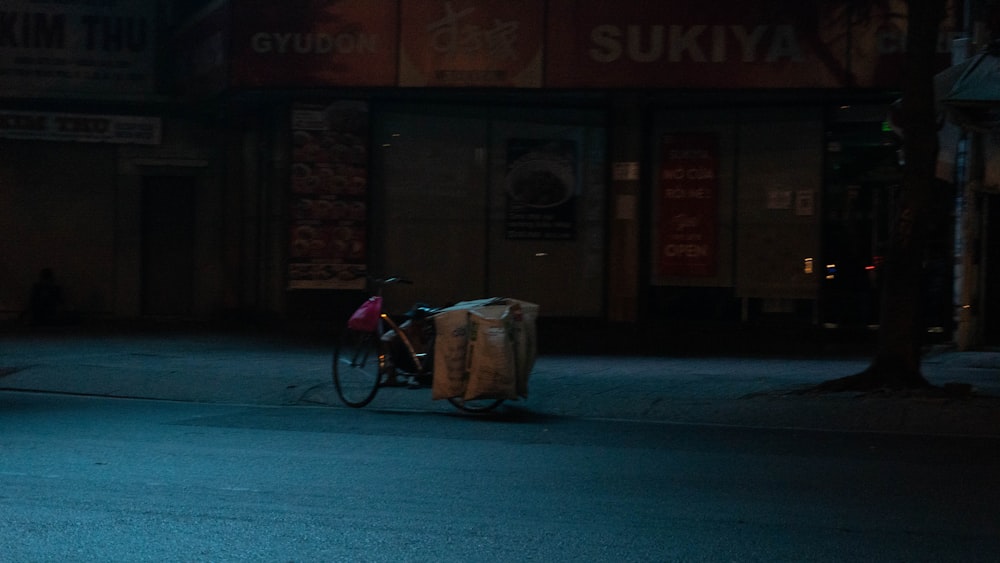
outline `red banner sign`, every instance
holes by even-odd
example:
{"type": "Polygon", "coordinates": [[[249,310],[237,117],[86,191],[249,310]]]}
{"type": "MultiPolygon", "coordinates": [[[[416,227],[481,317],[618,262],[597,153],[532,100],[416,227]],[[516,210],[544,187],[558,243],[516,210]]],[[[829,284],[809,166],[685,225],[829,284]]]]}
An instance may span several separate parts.
{"type": "Polygon", "coordinates": [[[659,238],[658,271],[661,276],[700,277],[713,277],[716,273],[717,246],[718,182],[719,161],[716,135],[708,133],[685,133],[664,136],[659,186],[659,238]]]}

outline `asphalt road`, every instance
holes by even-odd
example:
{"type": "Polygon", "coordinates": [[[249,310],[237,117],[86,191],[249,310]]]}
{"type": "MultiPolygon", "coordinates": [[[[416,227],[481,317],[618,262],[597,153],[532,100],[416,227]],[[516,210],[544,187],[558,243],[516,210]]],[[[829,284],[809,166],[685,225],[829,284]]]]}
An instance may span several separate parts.
{"type": "Polygon", "coordinates": [[[0,552],[7,561],[658,561],[996,561],[1000,548],[1000,439],[759,428],[566,417],[511,406],[495,417],[467,417],[452,412],[188,403],[0,392],[0,552]]]}

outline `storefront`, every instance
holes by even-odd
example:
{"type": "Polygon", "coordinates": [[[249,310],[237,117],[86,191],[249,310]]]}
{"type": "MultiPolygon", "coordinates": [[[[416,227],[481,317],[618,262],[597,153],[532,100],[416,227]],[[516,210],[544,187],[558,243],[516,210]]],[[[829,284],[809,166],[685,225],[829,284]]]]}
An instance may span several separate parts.
{"type": "Polygon", "coordinates": [[[221,294],[220,247],[217,229],[219,182],[218,148],[206,142],[205,126],[176,116],[166,98],[157,89],[157,39],[163,31],[154,2],[36,2],[15,0],[4,4],[4,32],[0,45],[0,219],[0,320],[31,321],[31,291],[42,270],[50,270],[61,291],[59,323],[87,319],[132,318],[144,315],[196,317],[214,310],[221,294]]]}
{"type": "MultiPolygon", "coordinates": [[[[330,319],[355,303],[363,285],[358,271],[404,274],[418,282],[392,295],[389,307],[403,307],[415,300],[442,303],[490,295],[511,295],[541,304],[545,316],[630,322],[663,318],[746,320],[762,315],[790,315],[810,323],[828,322],[828,263],[849,261],[863,247],[864,267],[876,265],[878,214],[890,177],[875,187],[832,171],[832,163],[853,150],[851,141],[838,139],[856,112],[880,132],[888,105],[896,96],[903,32],[896,18],[878,14],[859,24],[843,7],[818,8],[795,1],[701,3],[690,1],[609,3],[598,0],[520,0],[498,3],[470,0],[386,0],[307,4],[297,10],[265,0],[215,1],[174,35],[163,71],[172,75],[171,114],[163,118],[159,145],[108,148],[108,171],[95,182],[105,187],[103,263],[109,264],[103,310],[120,317],[168,314],[205,319],[227,312],[291,319],[330,319]],[[866,238],[847,251],[840,248],[836,228],[864,229],[866,238]],[[853,224],[844,202],[863,202],[861,223],[853,224]]],[[[859,175],[883,173],[878,162],[859,175]]],[[[27,267],[27,258],[7,267],[27,267]]]]}
{"type": "Polygon", "coordinates": [[[947,110],[946,130],[950,133],[942,151],[956,163],[954,176],[959,189],[957,207],[955,290],[959,324],[955,340],[961,349],[1000,344],[1000,295],[994,282],[1000,272],[1000,229],[995,228],[1000,218],[1000,144],[997,139],[1000,128],[1000,44],[995,39],[987,48],[966,58],[938,76],[944,106],[947,110]]]}

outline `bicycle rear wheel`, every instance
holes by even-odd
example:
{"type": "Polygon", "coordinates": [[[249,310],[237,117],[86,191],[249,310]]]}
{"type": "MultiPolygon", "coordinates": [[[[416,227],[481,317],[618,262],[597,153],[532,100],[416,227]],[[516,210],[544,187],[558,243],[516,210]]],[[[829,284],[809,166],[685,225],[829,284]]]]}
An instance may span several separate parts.
{"type": "Polygon", "coordinates": [[[451,404],[460,410],[470,413],[485,413],[493,410],[505,401],[502,399],[480,399],[467,401],[461,398],[448,398],[448,400],[451,404]]]}
{"type": "Polygon", "coordinates": [[[346,405],[357,408],[364,407],[372,401],[378,390],[382,370],[380,366],[385,364],[380,357],[379,337],[375,332],[365,332],[348,329],[342,336],[334,355],[332,368],[334,386],[340,398],[346,405]]]}

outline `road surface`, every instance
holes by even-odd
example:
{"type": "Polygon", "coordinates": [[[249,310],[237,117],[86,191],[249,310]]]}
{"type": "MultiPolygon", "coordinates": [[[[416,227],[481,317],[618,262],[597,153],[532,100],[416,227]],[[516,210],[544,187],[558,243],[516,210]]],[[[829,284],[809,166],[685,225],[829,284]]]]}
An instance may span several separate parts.
{"type": "Polygon", "coordinates": [[[0,405],[0,551],[6,561],[576,561],[866,561],[996,561],[1000,550],[1000,443],[995,439],[749,428],[552,416],[510,407],[499,416],[475,417],[442,411],[350,409],[321,406],[226,405],[1,392],[0,405]]]}

